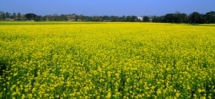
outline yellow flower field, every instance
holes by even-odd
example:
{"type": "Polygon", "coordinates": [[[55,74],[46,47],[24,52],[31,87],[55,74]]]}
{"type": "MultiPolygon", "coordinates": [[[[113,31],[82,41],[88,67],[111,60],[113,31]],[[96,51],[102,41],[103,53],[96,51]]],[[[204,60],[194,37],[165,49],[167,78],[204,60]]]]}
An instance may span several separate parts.
{"type": "Polygon", "coordinates": [[[0,98],[7,99],[15,98],[22,99],[47,99],[45,98],[54,99],[72,99],[76,98],[81,99],[89,98],[98,99],[96,98],[127,99],[145,99],[149,98],[158,99],[199,98],[204,99],[215,99],[215,25],[201,25],[175,24],[153,23],[86,23],[53,22],[47,23],[28,23],[20,22],[8,23],[4,22],[0,24],[0,71],[0,98]]]}

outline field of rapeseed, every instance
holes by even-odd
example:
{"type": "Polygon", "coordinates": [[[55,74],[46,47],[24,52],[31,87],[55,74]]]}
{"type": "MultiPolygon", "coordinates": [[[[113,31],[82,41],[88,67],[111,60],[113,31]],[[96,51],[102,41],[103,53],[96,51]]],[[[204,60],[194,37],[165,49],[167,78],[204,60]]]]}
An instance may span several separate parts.
{"type": "Polygon", "coordinates": [[[214,25],[202,25],[196,26],[181,24],[138,23],[49,23],[35,23],[0,23],[0,98],[7,99],[14,98],[28,99],[35,98],[42,99],[46,98],[55,99],[77,98],[81,99],[90,98],[96,98],[127,99],[134,98],[138,99],[143,98],[167,99],[188,98],[215,99],[215,29],[214,25]]]}

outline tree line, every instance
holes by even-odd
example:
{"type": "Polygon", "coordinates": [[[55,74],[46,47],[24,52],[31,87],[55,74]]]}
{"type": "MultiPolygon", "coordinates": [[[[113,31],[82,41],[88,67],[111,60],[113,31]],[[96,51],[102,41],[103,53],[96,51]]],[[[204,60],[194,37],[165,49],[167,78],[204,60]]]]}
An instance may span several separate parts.
{"type": "Polygon", "coordinates": [[[188,15],[187,14],[178,12],[174,13],[170,13],[163,16],[153,16],[153,20],[151,21],[155,22],[159,22],[172,23],[194,23],[198,24],[209,23],[215,23],[215,12],[213,11],[209,11],[211,12],[207,12],[206,14],[201,14],[197,12],[194,12],[188,15]]]}
{"type": "Polygon", "coordinates": [[[87,21],[106,22],[154,22],[173,23],[195,23],[199,24],[206,23],[215,23],[215,12],[213,11],[208,12],[204,14],[198,13],[199,12],[194,12],[188,15],[184,13],[177,12],[173,13],[168,13],[162,16],[142,16],[138,17],[133,15],[129,16],[110,16],[106,15],[102,16],[87,16],[80,14],[81,15],[74,14],[76,13],[70,14],[65,14],[57,15],[59,14],[48,15],[40,16],[42,15],[37,15],[33,13],[22,14],[20,13],[12,13],[12,14],[8,12],[4,13],[5,12],[0,11],[0,20],[3,21],[33,21],[31,20],[36,21],[87,21]]]}

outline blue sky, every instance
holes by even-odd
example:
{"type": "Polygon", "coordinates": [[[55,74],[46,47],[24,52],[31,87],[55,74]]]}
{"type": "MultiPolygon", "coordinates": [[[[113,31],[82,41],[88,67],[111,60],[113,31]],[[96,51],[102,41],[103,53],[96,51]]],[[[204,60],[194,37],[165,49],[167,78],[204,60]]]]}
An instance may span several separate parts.
{"type": "Polygon", "coordinates": [[[189,14],[195,11],[202,13],[205,13],[211,11],[215,11],[215,0],[0,0],[0,11],[8,12],[11,13],[15,12],[17,13],[19,12],[23,14],[30,13],[34,13],[38,15],[46,15],[59,14],[57,15],[64,14],[71,14],[73,13],[87,15],[116,15],[120,16],[125,15],[134,15],[138,16],[145,15],[164,15],[167,13],[173,13],[177,11],[189,14]]]}

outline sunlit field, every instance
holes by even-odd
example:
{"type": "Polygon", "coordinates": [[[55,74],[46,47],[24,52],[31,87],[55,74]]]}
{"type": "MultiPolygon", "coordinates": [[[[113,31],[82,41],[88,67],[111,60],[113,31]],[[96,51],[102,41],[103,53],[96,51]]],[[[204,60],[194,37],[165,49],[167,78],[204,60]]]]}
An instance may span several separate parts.
{"type": "Polygon", "coordinates": [[[0,22],[0,98],[5,99],[17,98],[28,99],[47,99],[45,98],[54,99],[86,99],[90,98],[95,99],[99,98],[124,99],[175,99],[197,98],[206,99],[215,99],[215,25],[200,25],[178,24],[150,23],[105,23],[101,22],[97,23],[88,22],[84,23],[66,22],[13,22],[0,22]]]}

